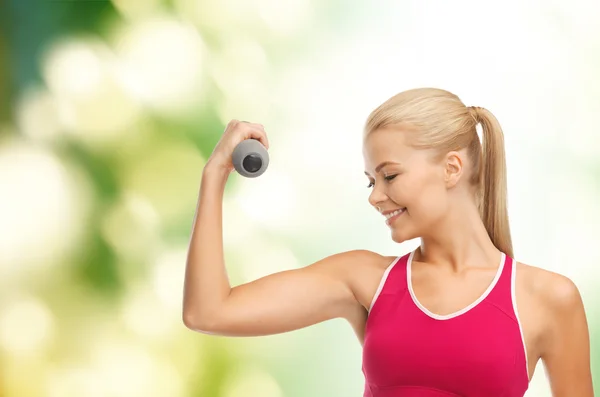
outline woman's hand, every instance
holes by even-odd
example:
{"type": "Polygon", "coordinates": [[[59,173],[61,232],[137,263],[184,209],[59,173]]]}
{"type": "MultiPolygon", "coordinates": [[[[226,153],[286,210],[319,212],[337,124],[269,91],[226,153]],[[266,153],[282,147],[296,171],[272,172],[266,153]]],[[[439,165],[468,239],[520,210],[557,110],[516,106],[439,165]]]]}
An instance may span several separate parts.
{"type": "Polygon", "coordinates": [[[232,159],[232,155],[235,148],[239,143],[247,139],[257,139],[268,151],[269,145],[267,136],[263,124],[253,123],[233,119],[228,123],[224,132],[214,149],[204,168],[213,167],[221,170],[225,170],[228,176],[234,169],[232,159]]]}

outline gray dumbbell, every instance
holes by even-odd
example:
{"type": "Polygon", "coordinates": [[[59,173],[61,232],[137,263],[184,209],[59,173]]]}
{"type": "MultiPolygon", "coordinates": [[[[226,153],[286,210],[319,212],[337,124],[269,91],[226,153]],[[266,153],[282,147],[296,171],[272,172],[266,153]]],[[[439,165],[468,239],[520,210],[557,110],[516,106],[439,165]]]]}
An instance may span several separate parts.
{"type": "Polygon", "coordinates": [[[252,178],[257,177],[264,173],[268,166],[269,162],[269,156],[266,149],[258,140],[251,138],[240,142],[235,148],[232,154],[232,162],[237,172],[242,176],[252,178]]]}

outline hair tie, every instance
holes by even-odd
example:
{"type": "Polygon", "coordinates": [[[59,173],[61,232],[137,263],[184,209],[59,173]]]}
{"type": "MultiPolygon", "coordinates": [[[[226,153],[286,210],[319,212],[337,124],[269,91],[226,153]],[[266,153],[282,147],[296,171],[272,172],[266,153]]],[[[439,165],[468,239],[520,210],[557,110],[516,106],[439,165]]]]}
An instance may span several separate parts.
{"type": "Polygon", "coordinates": [[[469,112],[476,122],[480,122],[480,118],[479,111],[483,108],[476,106],[468,106],[469,112]]]}

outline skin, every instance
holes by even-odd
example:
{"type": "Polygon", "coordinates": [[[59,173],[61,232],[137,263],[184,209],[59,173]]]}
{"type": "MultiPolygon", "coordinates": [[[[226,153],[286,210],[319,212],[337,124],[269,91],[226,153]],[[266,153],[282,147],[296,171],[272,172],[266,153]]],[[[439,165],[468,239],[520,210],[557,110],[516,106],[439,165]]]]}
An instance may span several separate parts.
{"type": "MultiPolygon", "coordinates": [[[[354,250],[331,255],[305,267],[278,272],[232,288],[227,279],[222,252],[223,248],[221,226],[223,190],[231,169],[215,155],[203,169],[199,202],[186,267],[183,312],[183,322],[189,329],[206,334],[229,336],[263,336],[292,331],[335,318],[342,318],[348,321],[362,346],[368,311],[385,270],[395,257],[382,255],[368,250],[354,250]]],[[[441,315],[454,312],[467,306],[481,295],[495,276],[501,253],[491,242],[476,209],[472,189],[467,183],[470,166],[465,151],[447,153],[440,162],[430,161],[433,151],[412,149],[407,143],[407,131],[387,128],[375,131],[364,143],[365,174],[373,186],[368,203],[382,211],[406,207],[407,211],[389,226],[392,239],[398,243],[415,238],[422,239],[413,259],[412,285],[418,300],[430,311],[441,315]],[[376,172],[375,168],[383,161],[395,161],[402,164],[389,165],[376,172]]],[[[589,334],[583,303],[577,287],[565,276],[518,262],[516,274],[516,299],[527,351],[530,379],[539,360],[543,361],[554,397],[592,397],[589,334]]],[[[261,125],[232,123],[232,132],[225,136],[251,135],[266,142],[266,133],[261,125]]]]}

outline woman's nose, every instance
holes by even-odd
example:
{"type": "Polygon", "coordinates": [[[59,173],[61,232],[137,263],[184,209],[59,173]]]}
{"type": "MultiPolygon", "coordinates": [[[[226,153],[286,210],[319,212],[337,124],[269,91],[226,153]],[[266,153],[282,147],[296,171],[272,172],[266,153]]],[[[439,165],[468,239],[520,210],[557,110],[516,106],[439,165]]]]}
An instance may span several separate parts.
{"type": "Polygon", "coordinates": [[[380,205],[378,204],[380,203],[386,199],[386,195],[382,193],[375,189],[373,189],[370,195],[368,200],[371,205],[379,210],[380,205]]]}

